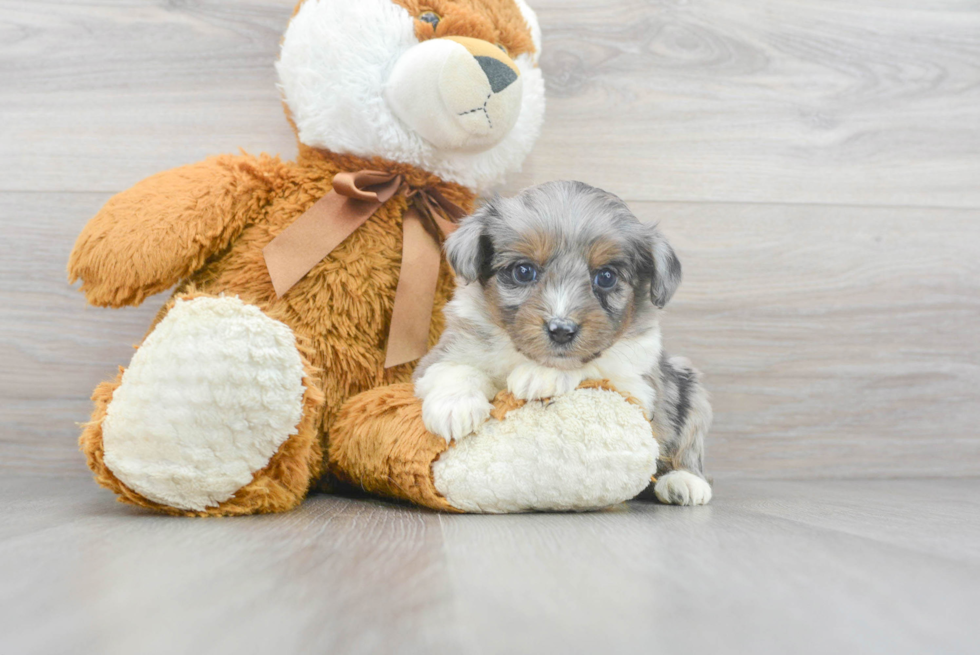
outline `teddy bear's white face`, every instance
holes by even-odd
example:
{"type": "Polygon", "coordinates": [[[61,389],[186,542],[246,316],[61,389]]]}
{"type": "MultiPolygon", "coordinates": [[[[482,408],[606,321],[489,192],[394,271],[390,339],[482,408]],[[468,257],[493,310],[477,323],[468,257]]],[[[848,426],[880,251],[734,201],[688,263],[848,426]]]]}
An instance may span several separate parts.
{"type": "Polygon", "coordinates": [[[416,27],[419,20],[436,28],[441,18],[435,11],[421,10],[418,16],[391,0],[306,0],[290,24],[284,39],[278,69],[283,95],[298,129],[300,141],[309,146],[366,157],[379,156],[418,167],[479,192],[502,181],[505,174],[519,169],[538,135],[544,114],[544,82],[535,60],[540,49],[540,33],[536,18],[523,0],[496,0],[517,7],[533,40],[535,50],[511,57],[505,46],[456,32],[449,21],[430,38],[419,40],[416,27]]]}

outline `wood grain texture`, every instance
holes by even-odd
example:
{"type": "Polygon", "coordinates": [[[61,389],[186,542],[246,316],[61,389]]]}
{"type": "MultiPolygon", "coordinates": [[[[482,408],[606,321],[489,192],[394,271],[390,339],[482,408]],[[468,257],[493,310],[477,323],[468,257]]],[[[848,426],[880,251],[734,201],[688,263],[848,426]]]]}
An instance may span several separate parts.
{"type": "Polygon", "coordinates": [[[546,45],[541,65],[548,77],[549,118],[524,180],[580,176],[589,170],[590,181],[631,200],[786,202],[978,207],[980,199],[980,53],[980,14],[975,3],[952,0],[926,3],[840,0],[693,0],[546,0],[536,3],[545,24],[546,45]]]}
{"type": "MultiPolygon", "coordinates": [[[[972,1],[944,0],[929,3],[835,0],[694,0],[539,0],[535,3],[546,37],[542,66],[548,83],[549,105],[545,131],[525,170],[509,188],[547,179],[584,177],[631,200],[794,202],[980,207],[980,12],[972,1]]],[[[127,0],[22,2],[1,0],[0,9],[0,130],[4,147],[0,190],[117,191],[156,171],[240,148],[293,155],[293,136],[282,117],[272,64],[294,0],[207,0],[164,2],[127,0]]]]}
{"type": "Polygon", "coordinates": [[[78,423],[86,421],[92,409],[88,397],[95,385],[114,376],[118,366],[127,364],[164,298],[150,299],[140,309],[102,310],[85,305],[84,298],[67,284],[67,258],[77,233],[108,198],[107,194],[60,194],[2,193],[5,238],[0,243],[0,360],[4,363],[0,371],[0,468],[40,470],[56,475],[86,472],[83,457],[77,451],[78,423]]]}
{"type": "Polygon", "coordinates": [[[239,151],[280,153],[291,159],[295,153],[294,137],[283,115],[274,67],[281,37],[295,4],[293,0],[213,0],[201,1],[107,0],[81,3],[59,0],[30,3],[0,0],[0,142],[3,148],[1,188],[5,190],[56,190],[117,192],[154,173],[222,153],[239,151]]]}
{"type": "MultiPolygon", "coordinates": [[[[544,133],[524,170],[507,189],[555,178],[581,178],[621,194],[644,220],[660,220],[683,258],[686,280],[665,321],[665,343],[703,369],[718,413],[708,449],[709,467],[719,477],[972,475],[980,473],[980,352],[976,345],[980,241],[980,11],[972,1],[903,2],[660,0],[536,0],[545,36],[549,107],[544,133]]],[[[89,308],[64,281],[64,265],[76,233],[110,195],[160,170],[242,147],[293,156],[295,148],[275,87],[273,60],[294,0],[126,0],[17,2],[0,0],[0,222],[5,234],[0,250],[0,470],[86,475],[75,446],[78,422],[87,420],[90,390],[127,361],[163,297],[117,312],[89,308]]]]}
{"type": "Polygon", "coordinates": [[[980,360],[975,327],[980,325],[980,221],[975,210],[951,210],[762,205],[634,204],[641,218],[658,220],[677,248],[686,276],[663,325],[666,348],[689,357],[704,371],[717,416],[708,444],[708,467],[725,474],[816,476],[973,475],[980,473],[980,360]]]}
{"type": "Polygon", "coordinates": [[[970,653],[980,637],[974,611],[980,601],[980,480],[947,480],[823,482],[726,481],[718,485],[714,505],[700,508],[677,508],[634,502],[598,514],[447,516],[371,501],[318,496],[290,514],[225,520],[189,520],[149,515],[113,502],[110,494],[78,479],[6,478],[0,481],[0,650],[5,653],[71,652],[80,654],[293,652],[466,654],[639,652],[808,653],[970,653]]]}

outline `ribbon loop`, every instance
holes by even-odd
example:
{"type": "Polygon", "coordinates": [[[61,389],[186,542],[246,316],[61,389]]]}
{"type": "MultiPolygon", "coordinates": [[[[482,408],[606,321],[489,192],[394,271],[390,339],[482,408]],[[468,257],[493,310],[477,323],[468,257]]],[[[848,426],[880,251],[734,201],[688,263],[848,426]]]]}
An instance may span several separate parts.
{"type": "Polygon", "coordinates": [[[397,194],[404,195],[411,205],[403,217],[403,243],[402,262],[387,343],[385,368],[413,361],[425,354],[441,261],[439,235],[447,236],[456,229],[456,222],[466,215],[465,210],[447,199],[434,187],[417,188],[409,186],[400,175],[381,171],[364,170],[337,174],[332,181],[333,189],[284,230],[262,250],[277,297],[282,297],[311,270],[375,213],[380,206],[397,194]]]}
{"type": "Polygon", "coordinates": [[[338,173],[334,178],[332,183],[333,191],[343,196],[357,200],[380,203],[384,203],[397,193],[402,185],[402,178],[398,175],[377,171],[363,170],[356,172],[346,172],[338,173]]]}

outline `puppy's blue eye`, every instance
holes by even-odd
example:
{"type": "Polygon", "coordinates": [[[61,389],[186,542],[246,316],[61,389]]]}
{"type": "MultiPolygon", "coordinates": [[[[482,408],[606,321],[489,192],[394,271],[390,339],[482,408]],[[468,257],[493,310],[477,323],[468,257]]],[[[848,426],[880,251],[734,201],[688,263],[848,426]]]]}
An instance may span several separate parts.
{"type": "Polygon", "coordinates": [[[519,264],[514,267],[513,276],[516,281],[521,284],[530,284],[536,280],[538,272],[534,266],[530,264],[519,264]]]}
{"type": "Polygon", "coordinates": [[[618,280],[618,275],[614,270],[607,268],[602,268],[596,274],[594,280],[594,284],[601,289],[607,290],[613,288],[616,284],[618,280]]]}
{"type": "Polygon", "coordinates": [[[419,15],[418,19],[423,22],[430,24],[435,29],[438,25],[441,19],[439,15],[432,11],[425,11],[419,15]]]}

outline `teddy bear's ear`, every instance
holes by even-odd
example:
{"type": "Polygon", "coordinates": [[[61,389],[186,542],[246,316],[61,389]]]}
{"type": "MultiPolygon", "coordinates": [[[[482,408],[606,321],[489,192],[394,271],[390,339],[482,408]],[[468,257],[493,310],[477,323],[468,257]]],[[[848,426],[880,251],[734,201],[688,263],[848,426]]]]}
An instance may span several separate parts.
{"type": "Polygon", "coordinates": [[[494,197],[489,200],[472,215],[462,220],[459,227],[446,241],[445,246],[447,258],[455,273],[467,283],[478,281],[483,285],[493,276],[492,263],[494,255],[494,245],[489,229],[489,222],[499,215],[498,198],[494,197]]]}

